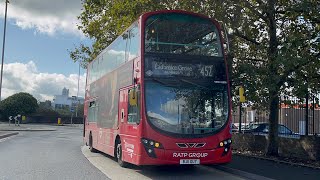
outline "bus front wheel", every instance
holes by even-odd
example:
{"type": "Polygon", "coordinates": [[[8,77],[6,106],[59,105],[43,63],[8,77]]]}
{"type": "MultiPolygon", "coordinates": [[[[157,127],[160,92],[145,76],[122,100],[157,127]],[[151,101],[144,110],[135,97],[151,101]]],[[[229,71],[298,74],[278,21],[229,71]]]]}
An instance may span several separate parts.
{"type": "Polygon", "coordinates": [[[128,164],[122,160],[122,150],[121,141],[118,141],[116,148],[116,157],[117,161],[121,168],[122,167],[127,167],[128,164]]]}

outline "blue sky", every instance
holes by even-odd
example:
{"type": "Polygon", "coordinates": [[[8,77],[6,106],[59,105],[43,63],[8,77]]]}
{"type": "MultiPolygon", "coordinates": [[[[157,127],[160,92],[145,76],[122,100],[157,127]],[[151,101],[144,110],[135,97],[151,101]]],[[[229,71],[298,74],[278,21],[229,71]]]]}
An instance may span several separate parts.
{"type": "MultiPolygon", "coordinates": [[[[5,56],[2,95],[2,99],[21,91],[30,93],[40,100],[52,100],[53,95],[60,94],[63,87],[70,89],[70,95],[76,95],[77,90],[78,68],[78,64],[73,62],[69,56],[68,49],[71,50],[81,43],[90,44],[90,40],[84,37],[82,33],[77,28],[78,21],[76,17],[81,13],[81,0],[23,0],[15,1],[11,0],[8,7],[7,32],[6,37],[5,56]]],[[[2,42],[4,19],[4,0],[0,0],[0,29],[1,51],[2,49],[2,42]]],[[[79,93],[82,97],[84,94],[85,74],[86,70],[81,69],[80,84],[80,89],[79,93]]]]}
{"type": "MultiPolygon", "coordinates": [[[[14,24],[14,21],[11,20],[7,22],[6,44],[5,51],[5,63],[9,63],[16,62],[26,63],[32,60],[37,66],[38,70],[42,72],[55,73],[60,73],[65,75],[69,75],[71,73],[78,73],[78,68],[77,64],[73,62],[70,58],[67,49],[73,49],[73,47],[81,42],[89,42],[89,41],[78,36],[70,34],[64,34],[60,33],[55,35],[50,35],[37,32],[33,29],[26,29],[24,30],[14,24]]],[[[0,23],[1,45],[2,50],[2,43],[4,19],[1,19],[0,23]]]]}

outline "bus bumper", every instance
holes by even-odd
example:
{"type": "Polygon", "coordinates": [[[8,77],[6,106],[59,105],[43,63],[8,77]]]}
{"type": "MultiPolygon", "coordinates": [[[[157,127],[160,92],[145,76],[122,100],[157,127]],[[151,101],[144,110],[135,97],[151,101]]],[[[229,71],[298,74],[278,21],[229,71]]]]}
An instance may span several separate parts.
{"type": "Polygon", "coordinates": [[[232,153],[230,148],[227,152],[224,152],[224,148],[218,148],[216,149],[209,150],[193,151],[170,150],[160,149],[155,149],[155,153],[156,157],[150,157],[146,151],[144,150],[140,158],[140,163],[139,161],[138,165],[177,165],[184,164],[182,165],[189,164],[223,164],[228,163],[231,161],[232,153]]]}

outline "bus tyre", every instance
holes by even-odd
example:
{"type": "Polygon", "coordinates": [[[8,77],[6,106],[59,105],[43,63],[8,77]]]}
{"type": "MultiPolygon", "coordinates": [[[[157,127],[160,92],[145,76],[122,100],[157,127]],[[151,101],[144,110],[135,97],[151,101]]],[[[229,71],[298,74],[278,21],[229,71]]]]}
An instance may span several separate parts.
{"type": "Polygon", "coordinates": [[[93,152],[94,153],[98,151],[94,148],[93,147],[93,141],[91,133],[90,132],[89,139],[89,148],[90,152],[93,152]]]}
{"type": "Polygon", "coordinates": [[[119,141],[116,147],[116,155],[117,161],[121,168],[122,167],[127,167],[128,164],[122,160],[122,150],[121,141],[119,141]]]}

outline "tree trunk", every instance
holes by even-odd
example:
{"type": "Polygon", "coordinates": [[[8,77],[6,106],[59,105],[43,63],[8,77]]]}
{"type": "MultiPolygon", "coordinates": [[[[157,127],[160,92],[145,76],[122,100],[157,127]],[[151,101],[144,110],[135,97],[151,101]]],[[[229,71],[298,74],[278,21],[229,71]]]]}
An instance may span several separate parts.
{"type": "Polygon", "coordinates": [[[270,109],[269,120],[269,139],[268,144],[267,155],[272,156],[278,156],[278,149],[279,145],[278,140],[278,131],[279,113],[279,97],[277,93],[272,93],[270,96],[271,99],[269,100],[271,101],[269,109],[270,109]]]}
{"type": "Polygon", "coordinates": [[[278,55],[278,48],[277,50],[278,45],[277,34],[276,35],[277,29],[275,16],[276,0],[269,0],[267,4],[267,13],[266,13],[268,21],[269,31],[268,29],[269,35],[269,48],[268,50],[269,62],[270,82],[273,82],[269,86],[269,93],[270,101],[269,108],[270,112],[269,117],[269,137],[267,155],[274,156],[278,156],[278,121],[279,93],[281,85],[279,83],[278,64],[276,63],[278,55]]]}

